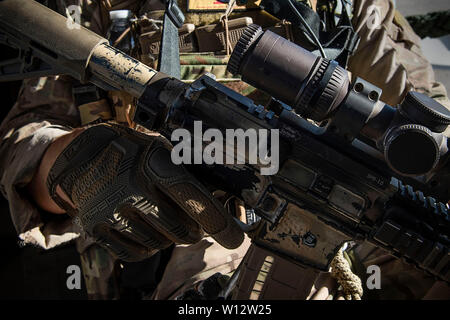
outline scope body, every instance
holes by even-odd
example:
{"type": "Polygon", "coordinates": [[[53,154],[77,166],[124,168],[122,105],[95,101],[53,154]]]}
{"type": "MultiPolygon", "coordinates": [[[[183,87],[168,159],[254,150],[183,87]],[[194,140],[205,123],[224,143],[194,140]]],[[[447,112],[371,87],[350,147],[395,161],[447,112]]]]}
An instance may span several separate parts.
{"type": "Polygon", "coordinates": [[[384,103],[380,99],[383,90],[358,77],[350,84],[347,72],[335,62],[317,56],[295,44],[270,31],[263,32],[262,28],[254,24],[247,28],[235,48],[229,62],[228,70],[236,75],[242,75],[242,79],[250,84],[267,92],[273,97],[292,107],[296,113],[305,118],[316,121],[328,131],[350,143],[358,137],[370,142],[384,154],[385,160],[393,171],[403,176],[419,176],[429,174],[445,160],[440,161],[448,152],[447,137],[442,134],[450,123],[450,112],[434,100],[417,92],[409,92],[397,109],[384,103]]]}

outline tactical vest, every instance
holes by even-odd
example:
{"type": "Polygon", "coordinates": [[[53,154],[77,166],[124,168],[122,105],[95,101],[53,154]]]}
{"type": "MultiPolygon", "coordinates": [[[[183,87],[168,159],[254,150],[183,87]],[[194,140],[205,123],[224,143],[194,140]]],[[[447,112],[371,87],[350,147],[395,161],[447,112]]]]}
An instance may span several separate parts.
{"type": "MultiPolygon", "coordinates": [[[[287,39],[305,46],[305,37],[292,28],[291,23],[283,19],[279,19],[258,7],[260,0],[248,0],[245,5],[236,5],[229,15],[224,14],[228,5],[215,0],[178,0],[178,4],[185,15],[185,22],[179,30],[179,37],[181,80],[189,84],[203,74],[208,72],[214,75],[217,81],[263,105],[269,101],[270,97],[264,93],[247,84],[226,71],[228,60],[235,45],[247,26],[254,23],[287,39]]],[[[158,6],[158,0],[99,0],[97,10],[98,14],[97,19],[101,23],[93,30],[101,33],[110,40],[111,44],[126,52],[156,70],[162,32],[162,22],[165,11],[158,6]],[[122,26],[121,32],[114,26],[120,25],[123,21],[115,24],[115,11],[125,9],[131,12],[128,26],[122,26]]],[[[124,92],[113,91],[105,93],[91,85],[76,85],[73,90],[75,102],[79,109],[82,125],[95,121],[113,119],[134,128],[136,126],[129,117],[133,110],[135,101],[131,96],[124,92]]],[[[87,12],[91,13],[93,6],[92,0],[84,0],[81,10],[87,20],[87,12]]]]}

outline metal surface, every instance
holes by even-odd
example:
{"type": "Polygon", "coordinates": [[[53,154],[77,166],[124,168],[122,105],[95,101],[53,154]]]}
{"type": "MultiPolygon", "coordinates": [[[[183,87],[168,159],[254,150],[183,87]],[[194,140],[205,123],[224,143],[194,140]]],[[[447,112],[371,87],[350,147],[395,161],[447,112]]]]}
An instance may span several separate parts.
{"type": "MultiPolygon", "coordinates": [[[[86,67],[93,49],[98,45],[102,43],[107,43],[107,40],[92,32],[78,25],[75,26],[69,23],[67,18],[42,5],[35,1],[23,0],[5,0],[0,2],[0,39],[2,36],[6,43],[13,47],[24,48],[28,48],[24,52],[30,56],[34,56],[44,60],[50,67],[57,66],[57,73],[67,73],[73,76],[79,80],[86,80],[86,67]]],[[[14,77],[7,77],[2,80],[11,81],[14,77]]],[[[26,74],[26,70],[19,70],[23,73],[26,74]]]]}
{"type": "Polygon", "coordinates": [[[156,71],[135,59],[134,59],[120,51],[106,44],[103,44],[96,47],[93,51],[89,64],[89,69],[92,74],[99,79],[117,89],[126,91],[135,97],[140,97],[143,93],[148,83],[157,73],[156,71]]]}

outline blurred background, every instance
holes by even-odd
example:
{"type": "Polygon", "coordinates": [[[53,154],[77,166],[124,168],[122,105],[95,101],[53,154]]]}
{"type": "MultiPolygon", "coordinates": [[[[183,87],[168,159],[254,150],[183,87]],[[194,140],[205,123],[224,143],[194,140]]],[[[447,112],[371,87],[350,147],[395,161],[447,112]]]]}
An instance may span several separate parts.
{"type": "MultiPolygon", "coordinates": [[[[67,277],[66,270],[69,265],[80,265],[80,259],[73,245],[67,245],[48,251],[32,247],[21,248],[18,243],[18,239],[10,218],[7,201],[0,195],[0,299],[83,299],[87,297],[83,282],[81,290],[68,290],[66,286],[67,277]]],[[[450,27],[450,0],[395,0],[397,9],[411,22],[416,31],[422,38],[422,50],[432,65],[436,75],[436,79],[444,84],[450,94],[450,35],[447,31],[450,27]]],[[[16,99],[21,82],[10,82],[8,83],[0,83],[0,122],[4,118],[16,99]]],[[[0,60],[9,55],[8,49],[0,46],[0,60]]]]}
{"type": "Polygon", "coordinates": [[[424,54],[433,66],[437,80],[445,85],[447,92],[450,92],[450,34],[444,34],[449,32],[450,26],[450,0],[430,0],[426,1],[414,0],[395,0],[397,8],[408,19],[416,31],[422,38],[421,46],[424,54]],[[436,37],[435,36],[443,33],[444,35],[436,37]]]}

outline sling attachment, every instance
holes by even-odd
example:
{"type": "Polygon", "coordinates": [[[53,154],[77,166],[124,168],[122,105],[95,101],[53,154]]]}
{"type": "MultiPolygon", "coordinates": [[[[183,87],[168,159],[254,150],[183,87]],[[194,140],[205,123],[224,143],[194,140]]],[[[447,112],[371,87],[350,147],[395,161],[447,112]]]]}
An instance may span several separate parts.
{"type": "Polygon", "coordinates": [[[179,42],[178,29],[182,26],[185,19],[184,15],[178,6],[176,0],[166,0],[166,8],[164,16],[161,44],[161,48],[159,56],[159,63],[158,70],[171,76],[179,79],[181,77],[179,51],[179,42]]]}
{"type": "Polygon", "coordinates": [[[236,0],[229,0],[225,13],[220,17],[220,21],[222,22],[224,30],[225,30],[225,39],[226,55],[230,55],[233,49],[230,39],[228,23],[228,17],[231,13],[236,3],[236,0]]]}
{"type": "Polygon", "coordinates": [[[346,0],[339,0],[341,9],[341,13],[337,16],[336,8],[325,8],[320,7],[316,12],[307,5],[300,2],[289,0],[261,0],[260,7],[280,20],[284,19],[291,22],[292,28],[299,32],[303,36],[299,44],[316,54],[324,56],[328,59],[337,61],[341,67],[345,68],[349,58],[356,49],[359,42],[359,37],[353,28],[347,7],[349,7],[346,0]]]}

